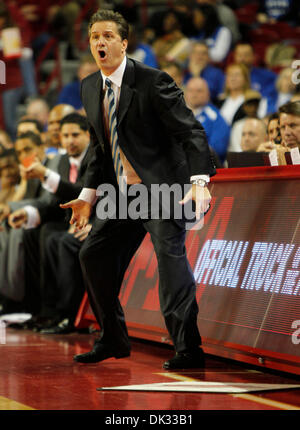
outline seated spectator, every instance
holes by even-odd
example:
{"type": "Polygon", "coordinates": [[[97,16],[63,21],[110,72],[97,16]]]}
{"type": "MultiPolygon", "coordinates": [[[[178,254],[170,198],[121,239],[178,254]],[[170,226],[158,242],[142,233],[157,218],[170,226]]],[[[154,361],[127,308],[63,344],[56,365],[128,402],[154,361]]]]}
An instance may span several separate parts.
{"type": "Polygon", "coordinates": [[[31,118],[37,119],[42,125],[43,129],[43,131],[47,131],[48,120],[50,109],[48,104],[44,98],[40,97],[36,97],[29,100],[26,107],[26,113],[25,115],[31,118]]]}
{"type": "Polygon", "coordinates": [[[261,100],[261,96],[260,93],[251,89],[247,89],[244,94],[244,102],[237,111],[234,117],[234,122],[231,129],[230,136],[230,142],[228,147],[228,151],[233,152],[241,152],[242,150],[240,145],[241,141],[242,132],[245,122],[247,118],[258,118],[258,112],[261,100]]]}
{"type": "Polygon", "coordinates": [[[73,106],[77,110],[82,110],[82,102],[80,96],[80,88],[81,82],[84,78],[90,74],[98,71],[99,69],[91,55],[86,55],[81,58],[77,73],[77,78],[72,82],[66,85],[61,91],[58,97],[57,104],[67,104],[73,106]]]}
{"type": "Polygon", "coordinates": [[[276,81],[276,88],[277,92],[276,96],[273,100],[269,100],[265,99],[260,107],[259,116],[262,117],[268,114],[273,113],[278,111],[279,107],[291,100],[292,97],[295,92],[297,84],[293,83],[292,76],[294,72],[294,69],[288,68],[283,68],[279,74],[276,81]]]}
{"type": "Polygon", "coordinates": [[[221,24],[229,29],[232,35],[233,43],[236,43],[240,39],[241,35],[239,29],[239,23],[235,14],[231,7],[219,0],[196,0],[196,4],[201,4],[206,3],[214,6],[216,10],[221,24]]]}
{"type": "Polygon", "coordinates": [[[190,42],[188,38],[184,35],[181,29],[181,25],[179,19],[177,15],[174,11],[170,10],[165,14],[163,21],[163,34],[154,40],[152,47],[157,59],[159,66],[160,66],[165,62],[177,60],[179,63],[183,63],[186,59],[189,51],[190,42]]]}
{"type": "Polygon", "coordinates": [[[46,141],[46,133],[47,132],[43,131],[43,126],[41,122],[37,119],[33,117],[31,117],[24,115],[26,116],[21,117],[17,125],[17,137],[29,131],[39,135],[43,142],[44,144],[46,141]]]}
{"type": "MultiPolygon", "coordinates": [[[[5,313],[15,312],[21,305],[23,310],[24,288],[24,272],[23,229],[10,229],[6,222],[2,224],[3,230],[0,234],[0,294],[7,298],[5,313]]],[[[19,164],[27,163],[31,160],[37,158],[46,166],[55,170],[57,166],[59,158],[51,160],[45,155],[43,142],[38,134],[29,131],[20,136],[15,143],[15,148],[19,164]]],[[[50,201],[50,194],[40,186],[39,181],[32,179],[26,180],[26,188],[22,200],[10,201],[6,204],[0,204],[0,223],[10,218],[16,223],[18,223],[18,210],[31,205],[39,196],[46,201],[50,201]]],[[[28,304],[27,311],[31,313],[34,309],[36,305],[36,301],[34,300],[28,304]]],[[[31,228],[28,223],[25,228],[31,228]]]]}
{"type": "Polygon", "coordinates": [[[17,111],[17,107],[22,101],[24,87],[23,86],[23,82],[22,71],[19,63],[19,59],[14,57],[5,57],[4,55],[2,39],[2,30],[15,26],[5,4],[1,1],[0,6],[0,61],[5,62],[6,76],[6,85],[0,84],[0,101],[1,105],[0,114],[0,127],[6,130],[12,140],[15,140],[16,136],[17,111]]]}
{"type": "Polygon", "coordinates": [[[161,70],[169,74],[173,79],[176,83],[179,88],[183,88],[183,69],[180,64],[177,63],[177,62],[171,61],[173,62],[165,63],[161,66],[161,70]]]}
{"type": "Polygon", "coordinates": [[[29,131],[30,131],[39,135],[41,135],[43,131],[43,127],[41,122],[37,119],[26,116],[24,116],[18,121],[17,128],[17,137],[29,131]]]}
{"type": "Polygon", "coordinates": [[[225,60],[230,51],[232,42],[232,36],[229,29],[221,24],[214,6],[207,4],[199,4],[194,7],[193,12],[193,22],[195,30],[194,36],[192,38],[198,41],[202,40],[205,41],[209,49],[209,54],[212,61],[219,63],[225,60]]]}
{"type": "Polygon", "coordinates": [[[277,153],[277,159],[279,165],[286,165],[285,155],[286,149],[281,143],[282,140],[281,137],[279,121],[279,113],[274,113],[269,116],[268,120],[267,129],[268,140],[260,144],[257,149],[257,152],[270,152],[275,149],[277,153]]]}
{"type": "MultiPolygon", "coordinates": [[[[42,291],[40,311],[30,321],[26,322],[26,328],[43,329],[45,334],[66,333],[74,330],[74,321],[83,295],[84,289],[78,254],[79,250],[92,225],[80,232],[75,232],[74,228],[68,224],[63,210],[59,207],[59,203],[76,197],[81,190],[91,154],[87,151],[90,139],[86,118],[77,113],[73,113],[64,117],[61,122],[61,141],[67,152],[60,159],[57,171],[47,170],[41,163],[37,162],[28,167],[25,173],[29,179],[34,178],[40,180],[43,188],[51,193],[50,201],[38,198],[33,204],[30,211],[28,206],[20,211],[18,224],[28,222],[33,228],[24,232],[26,291],[31,295],[33,291],[42,291]],[[61,320],[65,320],[62,325],[56,326],[61,320]],[[37,273],[36,265],[40,267],[40,273],[37,273]],[[49,332],[48,326],[52,327],[49,332]]],[[[10,226],[16,227],[15,223],[9,219],[10,226]]]]}
{"type": "Polygon", "coordinates": [[[257,12],[257,21],[260,23],[275,23],[281,21],[285,21],[293,24],[297,24],[297,18],[299,18],[299,7],[298,0],[283,0],[279,1],[275,0],[263,0],[259,2],[260,6],[257,12]]]}
{"type": "Polygon", "coordinates": [[[245,43],[239,42],[235,47],[233,53],[233,61],[237,64],[242,64],[248,67],[250,75],[250,80],[251,88],[261,93],[262,97],[264,97],[272,101],[276,96],[276,91],[275,84],[277,76],[274,72],[265,68],[257,67],[253,64],[255,64],[255,55],[253,47],[249,43],[245,43]]]}
{"type": "Polygon", "coordinates": [[[242,133],[241,145],[242,151],[247,152],[256,152],[258,147],[261,143],[266,141],[268,137],[266,128],[265,124],[262,120],[253,118],[247,118],[244,125],[242,133]]]}
{"type": "Polygon", "coordinates": [[[63,153],[66,151],[61,147],[60,128],[60,122],[63,117],[75,111],[74,107],[68,104],[58,104],[52,108],[49,114],[48,123],[48,129],[45,135],[45,139],[46,151],[47,155],[54,155],[59,153],[63,153]]]}
{"type": "Polygon", "coordinates": [[[0,194],[0,203],[7,203],[16,199],[17,189],[20,182],[20,176],[18,164],[15,152],[13,149],[5,149],[0,155],[0,181],[1,185],[0,194]]]}
{"type": "Polygon", "coordinates": [[[191,50],[185,70],[184,79],[184,84],[192,77],[200,77],[206,80],[210,91],[211,99],[213,101],[223,92],[224,88],[224,82],[225,78],[222,70],[210,64],[209,49],[205,42],[194,42],[191,48],[191,50]]]}
{"type": "Polygon", "coordinates": [[[224,161],[227,149],[229,138],[230,128],[225,121],[218,110],[210,101],[210,97],[208,85],[204,79],[198,77],[192,78],[187,82],[185,90],[185,99],[187,104],[193,112],[197,120],[201,123],[205,130],[209,145],[215,150],[221,161],[224,161]]]}
{"type": "Polygon", "coordinates": [[[151,67],[158,68],[158,63],[155,55],[151,46],[140,41],[134,26],[130,26],[129,38],[128,40],[127,55],[128,57],[141,62],[151,67]]]}
{"type": "Polygon", "coordinates": [[[222,97],[221,96],[216,104],[220,109],[221,113],[228,125],[233,125],[235,115],[244,102],[245,98],[245,93],[250,87],[250,83],[248,69],[244,65],[240,64],[231,64],[226,68],[225,75],[225,92],[222,97]]]}
{"type": "Polygon", "coordinates": [[[289,102],[279,108],[280,129],[282,140],[282,145],[289,150],[296,148],[300,148],[300,101],[293,102],[289,102]]]}

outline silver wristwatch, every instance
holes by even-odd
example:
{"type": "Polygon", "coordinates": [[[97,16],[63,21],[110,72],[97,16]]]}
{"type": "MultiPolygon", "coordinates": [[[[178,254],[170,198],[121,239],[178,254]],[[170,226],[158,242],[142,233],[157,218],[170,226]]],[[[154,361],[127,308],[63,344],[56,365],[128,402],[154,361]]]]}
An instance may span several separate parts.
{"type": "Polygon", "coordinates": [[[199,179],[195,179],[191,180],[191,183],[197,185],[201,186],[202,187],[206,187],[208,183],[207,181],[202,178],[197,178],[199,179]]]}

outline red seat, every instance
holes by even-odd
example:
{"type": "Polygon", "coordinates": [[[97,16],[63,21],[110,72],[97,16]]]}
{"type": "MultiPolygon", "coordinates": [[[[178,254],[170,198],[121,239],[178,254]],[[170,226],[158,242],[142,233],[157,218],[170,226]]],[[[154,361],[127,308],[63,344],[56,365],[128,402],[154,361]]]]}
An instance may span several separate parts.
{"type": "Polygon", "coordinates": [[[266,51],[270,44],[268,43],[260,42],[256,42],[258,43],[253,43],[253,48],[255,55],[255,65],[260,66],[265,66],[265,57],[266,51]]]}
{"type": "Polygon", "coordinates": [[[249,35],[252,43],[263,43],[268,44],[278,42],[280,39],[281,41],[281,37],[276,31],[269,29],[264,28],[266,29],[260,27],[251,31],[249,35]]]}
{"type": "Polygon", "coordinates": [[[276,22],[278,23],[262,24],[259,29],[276,32],[281,39],[288,40],[292,39],[293,40],[299,40],[300,36],[300,28],[298,27],[294,27],[292,26],[286,22],[276,22]]]}
{"type": "Polygon", "coordinates": [[[256,22],[256,18],[257,12],[259,6],[257,2],[251,2],[253,3],[249,4],[243,6],[238,9],[235,10],[235,14],[239,22],[241,23],[250,25],[256,22]]]}

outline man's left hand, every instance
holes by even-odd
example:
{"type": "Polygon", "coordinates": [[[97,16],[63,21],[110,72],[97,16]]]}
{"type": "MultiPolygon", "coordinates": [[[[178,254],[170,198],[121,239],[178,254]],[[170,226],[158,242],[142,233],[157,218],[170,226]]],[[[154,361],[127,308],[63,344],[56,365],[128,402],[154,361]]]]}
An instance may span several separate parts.
{"type": "Polygon", "coordinates": [[[195,211],[196,220],[200,220],[202,215],[207,212],[210,206],[211,196],[209,191],[207,187],[203,187],[199,185],[193,184],[192,185],[190,189],[184,197],[179,203],[183,205],[187,203],[188,201],[192,200],[194,201],[196,206],[195,211]]]}

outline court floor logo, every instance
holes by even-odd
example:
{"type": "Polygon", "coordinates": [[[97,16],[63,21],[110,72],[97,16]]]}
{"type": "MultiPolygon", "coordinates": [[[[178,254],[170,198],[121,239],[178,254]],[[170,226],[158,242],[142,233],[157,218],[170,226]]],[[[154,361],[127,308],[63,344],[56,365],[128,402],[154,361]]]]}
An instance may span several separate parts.
{"type": "Polygon", "coordinates": [[[5,65],[4,61],[0,60],[0,84],[6,84],[6,63],[5,65]]]}

